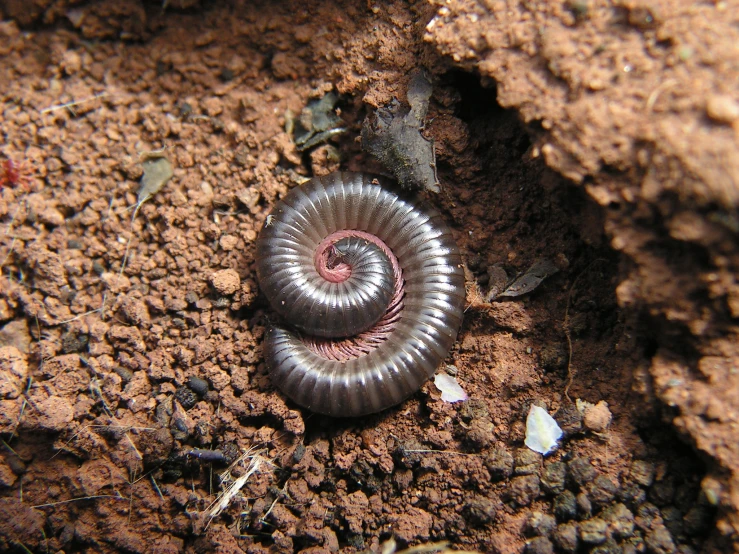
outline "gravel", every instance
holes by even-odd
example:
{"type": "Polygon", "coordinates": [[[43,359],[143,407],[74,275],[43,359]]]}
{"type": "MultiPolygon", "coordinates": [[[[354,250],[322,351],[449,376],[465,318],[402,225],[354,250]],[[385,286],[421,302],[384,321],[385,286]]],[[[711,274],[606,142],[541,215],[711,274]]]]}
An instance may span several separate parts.
{"type": "Polygon", "coordinates": [[[548,538],[544,537],[536,537],[527,543],[525,549],[525,554],[554,554],[554,547],[552,543],[548,538]]]}
{"type": "Polygon", "coordinates": [[[514,458],[514,473],[517,475],[531,475],[538,474],[541,466],[542,455],[527,448],[521,448],[516,451],[514,458]]]}
{"type": "Polygon", "coordinates": [[[496,504],[490,499],[485,497],[479,497],[469,500],[464,507],[464,511],[467,521],[473,524],[480,525],[488,524],[494,520],[497,512],[496,504]]]}
{"type": "Polygon", "coordinates": [[[623,503],[617,503],[604,510],[600,517],[606,521],[612,535],[617,538],[623,539],[632,537],[634,534],[634,515],[623,503]]]}
{"type": "Polygon", "coordinates": [[[541,478],[542,489],[549,494],[557,495],[562,493],[565,489],[566,469],[566,465],[562,462],[552,462],[545,465],[541,478]]]}
{"type": "Polygon", "coordinates": [[[575,518],[577,514],[577,502],[574,494],[570,491],[566,490],[555,498],[553,507],[556,518],[560,521],[567,521],[575,518]]]}
{"type": "Polygon", "coordinates": [[[571,478],[579,487],[584,487],[589,483],[595,480],[598,474],[596,470],[587,458],[578,457],[571,460],[568,464],[568,471],[571,478]]]}
{"type": "Polygon", "coordinates": [[[653,483],[655,472],[655,465],[649,462],[641,460],[637,460],[631,465],[630,476],[634,482],[645,487],[649,487],[653,483]]]}
{"type": "Polygon", "coordinates": [[[514,462],[513,457],[507,450],[500,448],[495,448],[488,454],[484,460],[484,464],[488,470],[493,481],[498,481],[506,479],[512,475],[514,462]]]}
{"type": "Polygon", "coordinates": [[[585,543],[594,545],[601,544],[606,541],[607,535],[607,524],[603,519],[597,518],[593,518],[581,522],[579,528],[581,540],[585,543]]]}
{"type": "Polygon", "coordinates": [[[558,525],[558,526],[553,535],[554,542],[559,549],[565,552],[575,552],[578,545],[578,527],[576,523],[566,523],[558,525]]]}
{"type": "Polygon", "coordinates": [[[530,514],[524,526],[524,531],[526,535],[531,537],[538,536],[544,536],[549,537],[556,527],[556,522],[554,516],[538,511],[533,511],[530,514]]]}
{"type": "Polygon", "coordinates": [[[593,514],[592,504],[587,494],[582,492],[577,495],[576,499],[578,511],[584,519],[588,517],[593,514]]]}
{"type": "Polygon", "coordinates": [[[534,475],[515,476],[511,481],[508,491],[508,498],[519,506],[527,506],[540,494],[539,477],[534,475]]]}
{"type": "Polygon", "coordinates": [[[595,478],[595,480],[587,486],[588,496],[593,504],[600,507],[604,507],[614,500],[619,488],[619,483],[604,475],[600,475],[595,478]]]}
{"type": "Polygon", "coordinates": [[[667,528],[663,525],[655,525],[654,529],[653,529],[646,534],[645,542],[650,552],[654,554],[672,554],[677,550],[672,537],[667,528]]]}
{"type": "Polygon", "coordinates": [[[669,477],[668,477],[661,481],[655,481],[649,490],[649,498],[651,502],[661,507],[672,503],[675,493],[674,481],[669,477]]]}

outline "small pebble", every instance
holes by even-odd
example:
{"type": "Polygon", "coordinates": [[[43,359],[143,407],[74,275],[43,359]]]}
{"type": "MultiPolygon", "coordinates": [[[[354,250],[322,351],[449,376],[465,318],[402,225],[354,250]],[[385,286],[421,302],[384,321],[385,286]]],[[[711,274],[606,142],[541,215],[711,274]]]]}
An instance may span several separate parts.
{"type": "Polygon", "coordinates": [[[237,247],[238,241],[238,237],[233,235],[222,235],[219,240],[219,244],[221,248],[225,251],[230,251],[237,247]]]}
{"type": "Polygon", "coordinates": [[[710,528],[713,517],[712,511],[706,506],[699,504],[690,509],[683,518],[684,531],[689,535],[698,535],[704,533],[710,528]]]}
{"type": "Polygon", "coordinates": [[[581,540],[586,543],[596,545],[605,542],[607,535],[607,525],[605,521],[599,518],[594,518],[580,522],[579,527],[581,540]]]}
{"type": "Polygon", "coordinates": [[[223,454],[225,462],[228,465],[232,464],[242,454],[236,443],[228,442],[221,445],[220,449],[223,454]]]}
{"type": "Polygon", "coordinates": [[[490,499],[486,497],[477,497],[465,502],[464,511],[467,520],[474,524],[483,525],[490,523],[494,520],[497,512],[497,508],[494,502],[490,499]]]}
{"type": "Polygon", "coordinates": [[[589,517],[592,513],[592,504],[589,498],[586,493],[582,492],[577,495],[576,500],[577,505],[579,513],[584,517],[589,517]]]}
{"type": "Polygon", "coordinates": [[[507,491],[509,499],[519,506],[528,506],[535,499],[539,496],[540,492],[539,481],[539,477],[535,475],[516,476],[510,481],[510,485],[507,491]]]}
{"type": "Polygon", "coordinates": [[[605,432],[610,425],[612,419],[612,415],[606,401],[599,401],[596,405],[586,407],[583,416],[583,425],[589,430],[598,433],[605,432]]]}
{"type": "Polygon", "coordinates": [[[565,552],[575,552],[578,545],[578,528],[576,523],[565,523],[558,526],[553,535],[554,542],[559,548],[565,552]]]}
{"type": "Polygon", "coordinates": [[[236,292],[240,287],[240,278],[237,272],[231,268],[217,271],[211,275],[210,279],[211,283],[216,291],[223,295],[230,295],[236,292]]]}
{"type": "Polygon", "coordinates": [[[604,475],[599,475],[587,487],[588,495],[592,503],[598,506],[602,507],[610,503],[615,498],[619,488],[619,485],[610,478],[604,475]]]}
{"type": "Polygon", "coordinates": [[[604,510],[601,516],[607,523],[612,535],[617,538],[624,539],[634,536],[634,515],[623,503],[617,503],[604,510]]]}
{"type": "Polygon", "coordinates": [[[555,495],[562,493],[565,489],[566,465],[562,462],[552,462],[545,465],[541,480],[542,489],[546,492],[555,495]]]}
{"type": "Polygon", "coordinates": [[[514,458],[515,475],[532,475],[539,472],[542,457],[542,455],[527,448],[520,449],[516,450],[514,458]]]}
{"type": "Polygon", "coordinates": [[[646,500],[646,491],[634,483],[627,483],[621,487],[618,495],[619,499],[633,507],[643,504],[646,500]]]}
{"type": "MultiPolygon", "coordinates": [[[[475,398],[471,398],[461,405],[459,411],[459,415],[466,424],[476,419],[480,419],[484,418],[489,419],[489,411],[484,401],[475,398]]],[[[456,375],[457,373],[452,373],[449,368],[456,368],[455,366],[447,365],[446,370],[449,375],[456,375]]]]}
{"type": "Polygon", "coordinates": [[[587,458],[577,457],[572,460],[567,464],[570,477],[578,486],[583,487],[594,480],[598,474],[596,470],[587,458]]]}
{"type": "Polygon", "coordinates": [[[291,457],[293,463],[297,464],[301,461],[306,451],[306,447],[302,444],[298,444],[293,453],[291,457]]]}
{"type": "Polygon", "coordinates": [[[661,481],[655,481],[649,490],[649,499],[658,506],[665,506],[672,503],[675,492],[674,481],[669,477],[667,477],[661,481]]]}
{"type": "Polygon", "coordinates": [[[394,450],[394,458],[400,466],[409,469],[419,466],[423,459],[423,455],[418,451],[424,447],[417,441],[412,439],[411,440],[399,443],[394,450]]]}
{"type": "Polygon", "coordinates": [[[528,517],[524,527],[524,531],[527,536],[533,537],[537,536],[548,537],[552,534],[556,526],[556,522],[554,516],[537,511],[533,511],[528,517]]]}
{"type": "Polygon", "coordinates": [[[191,291],[185,295],[185,301],[189,304],[194,304],[198,301],[199,297],[198,296],[195,292],[191,291]]]}
{"type": "Polygon", "coordinates": [[[706,112],[709,117],[715,121],[723,123],[732,123],[739,120],[739,103],[730,96],[721,94],[713,94],[708,97],[706,105],[706,112]]]}
{"type": "Polygon", "coordinates": [[[554,554],[554,548],[552,542],[548,538],[544,537],[537,537],[527,542],[525,549],[525,554],[554,554]]]}
{"type": "Polygon", "coordinates": [[[645,487],[649,487],[653,483],[655,472],[655,467],[653,463],[641,460],[637,460],[632,463],[630,471],[631,478],[637,483],[645,487]]]}
{"type": "Polygon", "coordinates": [[[89,340],[88,335],[74,330],[70,330],[61,336],[61,348],[63,353],[67,354],[84,351],[87,347],[89,340]]]}
{"type": "Polygon", "coordinates": [[[673,554],[677,550],[673,539],[668,530],[664,525],[656,525],[654,529],[650,530],[646,535],[645,540],[646,545],[649,551],[654,554],[673,554]]]}
{"type": "Polygon", "coordinates": [[[645,502],[637,507],[636,516],[637,516],[636,523],[641,529],[646,530],[652,527],[653,525],[661,516],[659,508],[649,502],[645,502]]]}
{"type": "Polygon", "coordinates": [[[514,462],[513,457],[507,450],[500,448],[495,448],[484,458],[484,463],[490,474],[492,480],[495,481],[506,479],[512,475],[514,462]]]}
{"type": "Polygon", "coordinates": [[[553,416],[564,433],[564,436],[569,437],[582,431],[582,416],[577,408],[574,404],[567,404],[560,407],[560,408],[553,416]]]}
{"type": "Polygon", "coordinates": [[[125,382],[130,381],[133,377],[133,372],[127,368],[120,366],[116,366],[113,371],[125,382]]]}
{"type": "Polygon", "coordinates": [[[567,521],[575,518],[577,514],[577,502],[574,494],[570,490],[566,490],[555,498],[553,508],[555,515],[559,521],[567,521]]]}
{"type": "Polygon", "coordinates": [[[187,307],[187,302],[183,298],[166,296],[164,302],[165,308],[170,311],[184,311],[187,307]]]}

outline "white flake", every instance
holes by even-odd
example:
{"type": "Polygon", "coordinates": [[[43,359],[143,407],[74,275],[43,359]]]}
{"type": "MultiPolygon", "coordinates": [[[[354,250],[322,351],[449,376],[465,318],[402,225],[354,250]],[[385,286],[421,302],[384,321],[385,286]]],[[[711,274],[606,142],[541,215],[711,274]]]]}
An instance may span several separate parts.
{"type": "Polygon", "coordinates": [[[440,372],[435,375],[434,379],[434,383],[441,392],[441,398],[443,401],[452,403],[467,400],[468,396],[466,393],[458,383],[456,379],[445,372],[440,372]]]}
{"type": "Polygon", "coordinates": [[[527,418],[526,429],[525,445],[532,450],[541,454],[545,455],[556,449],[558,440],[562,437],[563,432],[554,419],[550,416],[546,410],[538,406],[532,405],[527,418]]]}

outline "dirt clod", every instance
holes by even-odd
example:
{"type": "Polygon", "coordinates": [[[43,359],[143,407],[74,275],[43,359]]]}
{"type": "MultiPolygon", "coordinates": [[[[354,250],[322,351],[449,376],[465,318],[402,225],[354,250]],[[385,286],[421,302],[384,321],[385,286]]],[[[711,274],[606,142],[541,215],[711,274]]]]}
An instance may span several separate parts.
{"type": "Polygon", "coordinates": [[[240,287],[240,278],[237,272],[231,269],[225,269],[215,272],[211,277],[211,282],[216,291],[224,295],[230,295],[236,292],[240,287]]]}
{"type": "Polygon", "coordinates": [[[576,518],[578,506],[575,495],[570,490],[565,490],[555,498],[553,507],[554,513],[559,521],[566,521],[576,518]]]}
{"type": "Polygon", "coordinates": [[[564,462],[551,462],[546,464],[545,464],[543,472],[541,476],[541,484],[544,491],[550,494],[557,495],[564,491],[566,480],[566,472],[567,468],[564,462]]]}
{"type": "Polygon", "coordinates": [[[612,416],[606,401],[601,401],[594,405],[590,405],[585,408],[583,415],[583,423],[586,429],[598,433],[602,433],[607,430],[611,423],[612,416]]]}
{"type": "Polygon", "coordinates": [[[549,537],[556,527],[556,520],[550,515],[535,511],[530,514],[526,521],[525,528],[526,533],[530,536],[544,536],[549,537]]]}
{"type": "Polygon", "coordinates": [[[580,537],[583,542],[587,544],[597,545],[605,542],[607,538],[607,524],[602,518],[593,518],[580,522],[579,527],[580,537]]]}
{"type": "Polygon", "coordinates": [[[544,537],[537,537],[527,542],[525,550],[526,554],[554,554],[554,548],[552,542],[548,538],[544,537]]]}
{"type": "Polygon", "coordinates": [[[553,540],[556,545],[565,552],[575,552],[578,545],[578,538],[579,534],[577,524],[573,523],[566,523],[558,525],[553,535],[553,540]]]}
{"type": "Polygon", "coordinates": [[[573,481],[580,487],[584,487],[593,481],[598,474],[596,469],[592,465],[590,461],[587,458],[579,457],[574,459],[567,463],[568,474],[573,481]]]}

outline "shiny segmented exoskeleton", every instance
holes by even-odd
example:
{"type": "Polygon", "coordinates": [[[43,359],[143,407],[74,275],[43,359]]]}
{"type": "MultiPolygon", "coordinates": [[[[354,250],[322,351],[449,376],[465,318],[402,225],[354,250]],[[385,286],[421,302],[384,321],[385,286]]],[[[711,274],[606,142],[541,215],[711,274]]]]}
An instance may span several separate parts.
{"type": "Polygon", "coordinates": [[[271,324],[264,339],[264,356],[274,384],[297,403],[313,411],[334,416],[358,416],[380,411],[404,400],[432,376],[453,345],[462,321],[465,291],[461,257],[452,236],[440,215],[392,192],[391,182],[380,176],[358,173],[333,173],[291,190],[276,206],[257,240],[256,260],[259,283],[273,307],[290,325],[271,324]]]}

